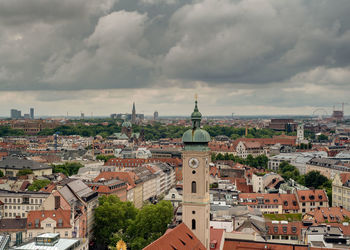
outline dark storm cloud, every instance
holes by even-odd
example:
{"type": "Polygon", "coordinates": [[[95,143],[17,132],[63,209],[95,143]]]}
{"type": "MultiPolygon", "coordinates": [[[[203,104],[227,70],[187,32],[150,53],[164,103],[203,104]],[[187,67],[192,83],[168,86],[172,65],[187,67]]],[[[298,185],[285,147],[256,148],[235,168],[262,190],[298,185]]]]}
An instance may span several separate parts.
{"type": "MultiPolygon", "coordinates": [[[[23,1],[15,0],[11,1],[0,0],[0,90],[68,90],[132,88],[175,85],[191,87],[197,80],[208,85],[245,83],[252,84],[274,84],[276,92],[281,85],[297,84],[289,80],[300,74],[307,74],[317,68],[322,67],[326,73],[333,68],[348,70],[350,60],[350,2],[346,0],[331,1],[309,0],[305,1],[215,0],[192,1],[180,0],[77,0],[47,1],[41,0],[23,1]]],[[[318,84],[323,84],[322,79],[316,79],[318,84]]],[[[309,81],[311,77],[303,77],[309,81]]]]}

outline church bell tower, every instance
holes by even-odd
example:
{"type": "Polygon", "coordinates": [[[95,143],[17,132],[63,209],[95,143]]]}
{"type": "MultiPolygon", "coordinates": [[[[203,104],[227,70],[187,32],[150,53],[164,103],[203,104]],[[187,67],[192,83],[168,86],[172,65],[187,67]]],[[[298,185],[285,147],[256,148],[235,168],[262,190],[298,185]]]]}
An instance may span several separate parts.
{"type": "Polygon", "coordinates": [[[186,131],[183,136],[182,140],[184,144],[184,150],[182,155],[183,159],[183,221],[192,231],[207,249],[209,249],[210,233],[210,209],[209,186],[209,170],[210,154],[208,146],[210,139],[208,132],[200,128],[200,124],[202,116],[198,109],[196,99],[194,111],[191,116],[192,124],[192,128],[186,131]]]}

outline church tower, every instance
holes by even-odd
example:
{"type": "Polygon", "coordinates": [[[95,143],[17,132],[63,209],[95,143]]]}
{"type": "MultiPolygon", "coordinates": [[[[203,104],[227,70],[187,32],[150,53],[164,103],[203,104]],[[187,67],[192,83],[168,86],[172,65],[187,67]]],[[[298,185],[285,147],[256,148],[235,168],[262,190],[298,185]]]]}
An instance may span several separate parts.
{"type": "Polygon", "coordinates": [[[136,122],[136,113],[135,102],[133,102],[132,115],[131,120],[132,124],[135,124],[136,122]]]}
{"type": "Polygon", "coordinates": [[[208,142],[210,141],[210,135],[204,130],[200,128],[200,124],[202,116],[198,109],[196,99],[194,111],[191,116],[192,124],[192,128],[186,131],[183,136],[182,140],[184,144],[184,150],[182,155],[183,159],[183,221],[192,231],[207,249],[209,249],[210,233],[210,208],[209,185],[209,168],[210,154],[208,146],[208,142]]]}

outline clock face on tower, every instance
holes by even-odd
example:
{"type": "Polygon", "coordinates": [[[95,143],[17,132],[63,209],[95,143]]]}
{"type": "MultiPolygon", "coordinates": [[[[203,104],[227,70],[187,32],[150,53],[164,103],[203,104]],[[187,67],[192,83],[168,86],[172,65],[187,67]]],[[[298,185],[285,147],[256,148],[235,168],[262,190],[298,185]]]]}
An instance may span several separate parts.
{"type": "Polygon", "coordinates": [[[192,168],[197,168],[199,165],[199,160],[195,158],[190,158],[188,164],[189,162],[189,166],[192,168]]]}

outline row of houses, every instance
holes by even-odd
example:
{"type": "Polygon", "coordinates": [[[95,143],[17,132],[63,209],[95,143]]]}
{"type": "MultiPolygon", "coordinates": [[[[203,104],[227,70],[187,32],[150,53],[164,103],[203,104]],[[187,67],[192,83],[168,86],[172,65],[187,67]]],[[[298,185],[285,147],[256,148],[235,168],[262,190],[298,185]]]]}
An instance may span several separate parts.
{"type": "Polygon", "coordinates": [[[260,210],[264,214],[277,214],[300,213],[306,213],[314,210],[320,207],[324,207],[325,208],[329,207],[328,198],[324,190],[297,190],[293,193],[288,194],[272,193],[239,193],[239,203],[242,205],[246,205],[251,208],[255,208],[260,210]]]}

